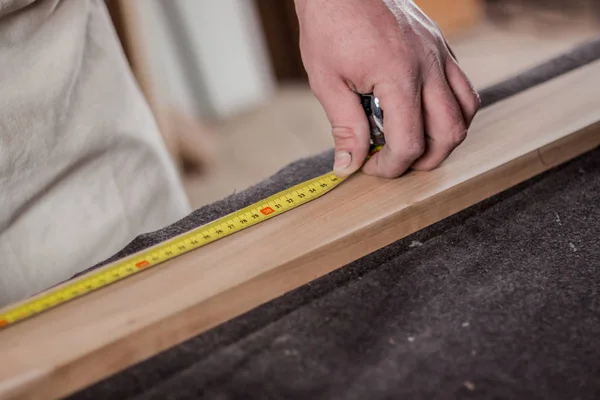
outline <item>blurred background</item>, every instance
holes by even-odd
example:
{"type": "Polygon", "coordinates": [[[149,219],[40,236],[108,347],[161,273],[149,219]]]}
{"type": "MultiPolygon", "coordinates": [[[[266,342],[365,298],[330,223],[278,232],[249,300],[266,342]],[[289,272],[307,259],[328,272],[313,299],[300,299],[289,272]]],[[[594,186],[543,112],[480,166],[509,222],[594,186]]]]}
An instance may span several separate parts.
{"type": "MultiPolygon", "coordinates": [[[[151,106],[168,149],[178,166],[192,204],[196,208],[242,190],[273,174],[290,162],[331,148],[330,126],[322,109],[308,87],[298,47],[298,29],[293,0],[107,0],[109,9],[133,72],[151,106]]],[[[519,72],[600,34],[600,0],[414,0],[441,27],[464,69],[476,87],[480,89],[519,72]]]]}

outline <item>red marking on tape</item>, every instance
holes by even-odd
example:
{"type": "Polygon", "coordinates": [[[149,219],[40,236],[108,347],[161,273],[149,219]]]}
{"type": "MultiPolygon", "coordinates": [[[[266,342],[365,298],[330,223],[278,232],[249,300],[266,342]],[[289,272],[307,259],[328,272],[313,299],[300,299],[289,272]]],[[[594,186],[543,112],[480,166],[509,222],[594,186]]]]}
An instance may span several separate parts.
{"type": "Polygon", "coordinates": [[[268,215],[273,213],[276,211],[272,208],[270,207],[266,207],[262,209],[261,208],[260,212],[265,215],[268,215]]]}
{"type": "Polygon", "coordinates": [[[150,263],[148,261],[144,260],[135,264],[137,268],[143,269],[142,268],[150,266],[150,263]]]}
{"type": "Polygon", "coordinates": [[[0,320],[0,328],[4,327],[8,325],[8,321],[4,320],[0,320]]]}

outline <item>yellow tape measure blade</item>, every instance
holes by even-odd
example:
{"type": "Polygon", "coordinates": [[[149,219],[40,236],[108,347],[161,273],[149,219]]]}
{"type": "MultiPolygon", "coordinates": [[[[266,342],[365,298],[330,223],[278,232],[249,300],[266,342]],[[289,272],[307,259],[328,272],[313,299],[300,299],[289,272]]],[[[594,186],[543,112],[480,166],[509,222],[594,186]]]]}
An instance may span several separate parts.
{"type": "Polygon", "coordinates": [[[16,305],[0,311],[0,329],[4,328],[94,291],[160,264],[186,253],[270,219],[309,202],[325,194],[341,183],[343,179],[331,172],[309,180],[261,200],[242,209],[149,248],[91,272],[16,305]]]}

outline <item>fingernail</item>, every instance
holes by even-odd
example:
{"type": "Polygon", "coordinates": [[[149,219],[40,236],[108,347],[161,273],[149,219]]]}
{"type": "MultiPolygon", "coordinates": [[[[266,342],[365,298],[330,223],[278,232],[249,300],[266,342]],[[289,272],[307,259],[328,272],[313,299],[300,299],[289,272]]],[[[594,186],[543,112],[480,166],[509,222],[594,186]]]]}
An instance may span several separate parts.
{"type": "Polygon", "coordinates": [[[348,152],[338,152],[335,154],[334,167],[334,172],[342,172],[350,166],[352,159],[351,154],[348,152]]]}

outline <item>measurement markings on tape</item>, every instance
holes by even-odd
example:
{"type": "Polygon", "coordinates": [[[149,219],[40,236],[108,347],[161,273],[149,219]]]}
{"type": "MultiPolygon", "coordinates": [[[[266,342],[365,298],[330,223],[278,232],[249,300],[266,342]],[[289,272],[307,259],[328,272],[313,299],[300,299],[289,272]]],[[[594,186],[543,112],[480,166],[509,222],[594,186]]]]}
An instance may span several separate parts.
{"type": "Polygon", "coordinates": [[[267,220],[306,203],[330,191],[344,180],[331,172],[299,184],[214,221],[137,253],[122,259],[58,286],[30,299],[0,311],[0,329],[4,328],[79,297],[97,290],[193,250],[267,220]]]}

